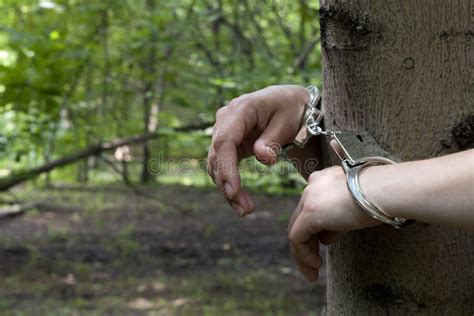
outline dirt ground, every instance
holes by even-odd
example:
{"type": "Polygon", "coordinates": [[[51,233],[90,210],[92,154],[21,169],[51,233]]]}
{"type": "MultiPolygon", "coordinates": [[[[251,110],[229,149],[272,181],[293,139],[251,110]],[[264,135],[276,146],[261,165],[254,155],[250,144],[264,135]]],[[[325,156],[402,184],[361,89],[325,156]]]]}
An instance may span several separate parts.
{"type": "Polygon", "coordinates": [[[142,189],[147,196],[137,196],[124,187],[89,187],[40,190],[21,189],[16,191],[17,198],[38,203],[37,209],[22,216],[0,221],[0,315],[319,315],[325,303],[325,273],[323,268],[319,281],[313,285],[306,282],[291,259],[286,238],[286,223],[298,200],[296,196],[256,196],[257,212],[244,219],[237,218],[221,197],[213,190],[181,186],[142,189]]]}

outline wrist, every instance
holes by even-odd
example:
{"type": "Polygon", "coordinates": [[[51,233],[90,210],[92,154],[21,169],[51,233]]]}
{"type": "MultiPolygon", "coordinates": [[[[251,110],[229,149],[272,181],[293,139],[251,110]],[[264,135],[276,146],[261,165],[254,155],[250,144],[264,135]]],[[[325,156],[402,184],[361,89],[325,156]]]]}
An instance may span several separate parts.
{"type": "Polygon", "coordinates": [[[381,210],[387,215],[391,217],[402,217],[395,202],[401,200],[399,195],[400,191],[397,187],[398,179],[399,177],[396,171],[398,165],[380,165],[378,166],[372,166],[361,171],[359,178],[360,185],[365,195],[381,210]]]}

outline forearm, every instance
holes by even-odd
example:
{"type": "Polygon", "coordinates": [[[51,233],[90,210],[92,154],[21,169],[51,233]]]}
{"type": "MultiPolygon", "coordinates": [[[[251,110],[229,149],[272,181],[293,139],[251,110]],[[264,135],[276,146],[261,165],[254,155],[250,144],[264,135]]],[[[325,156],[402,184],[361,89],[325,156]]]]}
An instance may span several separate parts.
{"type": "Polygon", "coordinates": [[[433,159],[372,167],[363,170],[360,177],[361,186],[367,196],[382,208],[388,215],[419,220],[425,222],[453,226],[474,231],[474,150],[466,151],[433,159]]]}

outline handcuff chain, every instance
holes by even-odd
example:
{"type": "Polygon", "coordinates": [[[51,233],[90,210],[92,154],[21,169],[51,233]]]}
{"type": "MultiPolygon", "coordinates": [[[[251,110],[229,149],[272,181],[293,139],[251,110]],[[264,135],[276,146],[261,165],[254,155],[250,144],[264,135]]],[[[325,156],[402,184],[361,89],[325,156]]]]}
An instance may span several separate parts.
{"type": "Polygon", "coordinates": [[[311,135],[316,136],[323,135],[331,137],[337,134],[341,134],[341,131],[334,131],[327,129],[323,129],[320,125],[321,122],[323,117],[324,117],[324,113],[320,110],[315,108],[312,108],[307,116],[307,118],[305,124],[306,129],[311,135]],[[319,114],[318,115],[315,119],[315,114],[319,114]]]}

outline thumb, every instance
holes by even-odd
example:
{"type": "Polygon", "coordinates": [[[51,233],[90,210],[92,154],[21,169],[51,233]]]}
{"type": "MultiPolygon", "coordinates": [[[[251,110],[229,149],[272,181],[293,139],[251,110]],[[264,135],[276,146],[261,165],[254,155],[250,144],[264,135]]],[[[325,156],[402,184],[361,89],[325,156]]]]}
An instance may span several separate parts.
{"type": "Polygon", "coordinates": [[[282,149],[283,145],[291,143],[294,139],[297,132],[297,127],[292,128],[287,125],[294,125],[292,124],[288,124],[288,117],[284,116],[272,118],[267,127],[254,144],[253,148],[256,158],[263,163],[269,165],[276,163],[278,156],[282,149]]]}

